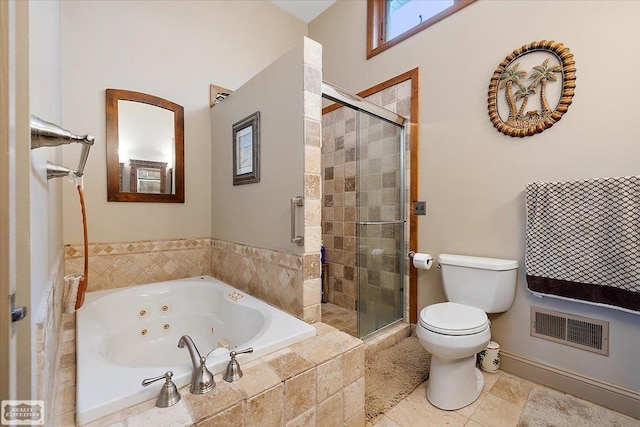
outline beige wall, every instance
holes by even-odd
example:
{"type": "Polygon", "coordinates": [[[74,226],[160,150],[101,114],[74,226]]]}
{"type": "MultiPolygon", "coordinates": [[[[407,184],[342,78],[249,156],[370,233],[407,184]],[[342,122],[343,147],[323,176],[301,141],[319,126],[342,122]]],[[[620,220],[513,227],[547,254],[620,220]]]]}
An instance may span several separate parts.
{"type": "MultiPolygon", "coordinates": [[[[301,37],[297,46],[239,88],[225,100],[211,109],[212,142],[211,179],[212,210],[211,215],[211,236],[215,239],[289,252],[302,253],[302,248],[290,242],[290,198],[304,194],[304,182],[303,85],[304,79],[303,46],[301,37]],[[233,154],[232,125],[257,111],[260,111],[260,182],[234,186],[232,182],[233,174],[232,164],[233,154]]],[[[297,209],[301,215],[303,210],[297,209]]]]}
{"type": "MultiPolygon", "coordinates": [[[[309,25],[309,36],[323,45],[323,79],[354,92],[358,92],[415,67],[420,67],[419,168],[419,199],[427,201],[427,216],[419,218],[419,238],[417,250],[434,254],[451,253],[518,259],[521,266],[514,305],[507,313],[497,316],[492,323],[493,338],[507,351],[622,387],[640,391],[640,374],[638,370],[640,329],[637,315],[577,303],[535,298],[526,289],[523,266],[525,209],[523,193],[526,183],[535,180],[557,180],[638,174],[640,151],[636,99],[640,93],[640,83],[633,76],[640,74],[640,2],[617,1],[564,2],[560,1],[479,1],[432,27],[369,60],[365,60],[366,2],[341,0],[309,25]],[[526,43],[545,39],[558,40],[574,53],[577,70],[577,86],[573,103],[560,122],[540,135],[522,139],[504,136],[493,128],[487,113],[487,93],[491,74],[508,53],[526,43]],[[529,337],[529,308],[531,304],[611,321],[611,354],[606,357],[529,337]]],[[[419,271],[418,282],[419,308],[444,300],[439,270],[419,271]]]]}
{"type": "MultiPolygon", "coordinates": [[[[89,238],[91,242],[114,242],[210,236],[211,198],[210,184],[211,170],[211,143],[208,98],[210,82],[235,89],[294,46],[306,32],[306,25],[268,2],[258,1],[160,1],[63,1],[62,9],[62,123],[70,130],[95,134],[96,142],[90,153],[84,180],[88,218],[89,238]],[[129,89],[163,97],[185,107],[185,204],[124,203],[107,202],[106,187],[105,122],[104,92],[106,88],[129,89]]],[[[78,243],[82,241],[82,231],[77,191],[67,183],[64,187],[64,243],[78,243]]],[[[79,146],[64,150],[64,163],[72,168],[78,164],[79,146]]]]}

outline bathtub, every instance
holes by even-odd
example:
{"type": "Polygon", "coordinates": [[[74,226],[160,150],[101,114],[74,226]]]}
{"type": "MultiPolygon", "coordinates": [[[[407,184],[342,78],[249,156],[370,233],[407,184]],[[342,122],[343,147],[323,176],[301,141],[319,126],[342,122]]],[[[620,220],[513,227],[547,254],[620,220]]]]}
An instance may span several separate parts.
{"type": "Polygon", "coordinates": [[[147,400],[157,398],[164,381],[159,381],[147,387],[140,385],[143,379],[162,375],[170,370],[174,372],[173,380],[179,388],[190,383],[193,368],[187,348],[178,348],[177,344],[181,335],[190,335],[202,356],[212,351],[207,360],[207,367],[215,374],[223,372],[229,360],[229,350],[253,347],[254,353],[237,356],[241,366],[249,361],[316,335],[314,327],[253,297],[209,276],[202,276],[119,289],[87,293],[83,307],[77,312],[76,329],[77,371],[77,421],[82,425],[147,400]],[[227,341],[230,348],[223,347],[227,341]]]}

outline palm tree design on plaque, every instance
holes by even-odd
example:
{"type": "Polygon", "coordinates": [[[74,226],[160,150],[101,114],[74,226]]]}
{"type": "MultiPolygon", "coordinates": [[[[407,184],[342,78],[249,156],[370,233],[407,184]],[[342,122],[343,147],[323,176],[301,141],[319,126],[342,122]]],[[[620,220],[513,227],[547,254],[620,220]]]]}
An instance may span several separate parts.
{"type": "Polygon", "coordinates": [[[505,69],[500,78],[500,82],[499,89],[505,89],[505,95],[507,103],[509,107],[509,114],[506,124],[514,128],[521,129],[525,129],[536,125],[543,122],[550,116],[552,112],[546,97],[546,89],[548,82],[557,82],[556,73],[562,73],[562,68],[559,64],[549,65],[550,58],[546,58],[541,65],[534,66],[528,78],[531,82],[528,86],[521,83],[528,73],[519,69],[519,63],[514,64],[513,67],[505,69]],[[540,110],[532,110],[525,112],[530,96],[535,95],[538,87],[540,87],[540,110]],[[514,84],[518,87],[513,91],[514,84]],[[518,102],[521,102],[519,109],[518,102]]]}
{"type": "Polygon", "coordinates": [[[551,113],[546,97],[546,86],[548,81],[555,82],[557,78],[554,73],[561,73],[562,69],[560,65],[556,64],[549,67],[549,58],[546,58],[542,65],[536,66],[534,67],[529,79],[533,81],[532,85],[534,88],[540,85],[541,116],[545,116],[551,113]]]}
{"type": "Polygon", "coordinates": [[[515,93],[515,99],[516,103],[522,99],[522,103],[519,109],[517,114],[517,118],[520,119],[523,117],[524,111],[528,101],[528,97],[535,94],[535,88],[531,85],[526,86],[519,84],[519,89],[515,93]]]}
{"type": "Polygon", "coordinates": [[[512,89],[514,83],[519,85],[521,79],[522,79],[526,76],[526,72],[518,69],[520,63],[516,63],[512,68],[507,68],[500,77],[501,82],[499,86],[500,89],[506,89],[505,92],[506,100],[509,107],[509,117],[507,121],[507,125],[512,120],[516,118],[517,112],[516,102],[514,101],[512,89]]]}

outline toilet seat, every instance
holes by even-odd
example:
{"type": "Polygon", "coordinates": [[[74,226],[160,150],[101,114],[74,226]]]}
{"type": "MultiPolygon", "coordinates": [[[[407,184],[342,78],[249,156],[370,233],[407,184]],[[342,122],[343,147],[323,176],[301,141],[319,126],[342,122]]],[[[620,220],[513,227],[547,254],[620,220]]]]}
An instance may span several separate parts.
{"type": "Polygon", "coordinates": [[[483,331],[489,327],[489,322],[485,312],[477,308],[456,303],[448,302],[430,305],[424,308],[420,313],[420,317],[419,322],[421,326],[428,330],[439,334],[457,336],[477,334],[483,331]]]}

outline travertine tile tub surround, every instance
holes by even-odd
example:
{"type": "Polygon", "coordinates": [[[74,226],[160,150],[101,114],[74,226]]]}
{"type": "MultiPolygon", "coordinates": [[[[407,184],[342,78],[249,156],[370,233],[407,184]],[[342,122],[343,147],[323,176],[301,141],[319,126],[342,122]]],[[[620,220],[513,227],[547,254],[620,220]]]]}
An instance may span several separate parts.
{"type": "MultiPolygon", "coordinates": [[[[320,320],[320,303],[319,254],[294,254],[207,238],[108,243],[93,243],[89,245],[89,272],[88,291],[104,290],[203,275],[210,275],[310,323],[320,320]]],[[[82,271],[82,245],[66,245],[65,250],[65,268],[66,274],[82,271]]]]}
{"type": "MultiPolygon", "coordinates": [[[[242,366],[246,376],[240,382],[229,385],[220,378],[216,379],[219,386],[208,396],[191,396],[187,389],[181,391],[184,400],[174,407],[159,411],[151,401],[90,425],[107,425],[127,417],[127,425],[146,425],[152,416],[163,420],[172,413],[178,425],[181,419],[186,420],[185,425],[228,425],[225,420],[243,419],[238,425],[256,425],[250,421],[261,414],[255,408],[265,408],[276,420],[282,417],[281,423],[259,425],[315,425],[316,418],[338,421],[338,416],[343,418],[337,425],[364,425],[364,347],[362,342],[327,325],[317,323],[318,336],[281,352],[266,356],[259,361],[242,366]],[[278,383],[266,381],[254,390],[245,390],[241,386],[255,376],[248,373],[257,370],[256,378],[266,375],[259,370],[276,362],[282,355],[283,368],[294,369],[291,373],[275,371],[280,379],[278,383]],[[202,397],[207,403],[207,414],[203,413],[198,399],[194,402],[194,397],[202,397]],[[303,363],[303,368],[295,368],[295,361],[303,363]],[[301,405],[299,410],[290,409],[292,405],[301,405]],[[306,397],[294,398],[300,392],[306,397]],[[309,399],[316,402],[307,407],[309,399]],[[220,412],[212,412],[217,406],[220,412]]],[[[311,322],[319,320],[320,286],[313,277],[315,258],[307,260],[307,256],[291,254],[207,238],[201,239],[90,244],[89,290],[94,291],[209,274],[299,317],[317,312],[317,316],[306,320],[311,322]]],[[[55,425],[73,425],[75,409],[75,315],[65,315],[63,320],[61,369],[56,376],[58,400],[55,425]]],[[[66,273],[81,271],[82,266],[82,247],[69,245],[65,249],[66,273]]]]}
{"type": "Polygon", "coordinates": [[[312,323],[320,320],[320,302],[319,255],[311,254],[294,254],[249,246],[213,239],[211,245],[211,275],[235,287],[275,306],[305,321],[312,323]]]}
{"type": "MultiPolygon", "coordinates": [[[[190,395],[188,386],[180,389],[181,401],[169,408],[155,408],[155,400],[151,400],[88,424],[89,427],[116,425],[137,426],[153,425],[240,426],[337,426],[360,427],[365,425],[364,404],[365,393],[364,364],[365,351],[363,342],[323,323],[314,323],[318,335],[285,349],[266,355],[259,359],[242,365],[244,377],[235,383],[226,383],[219,374],[215,376],[216,388],[206,395],[190,395]]],[[[74,401],[75,386],[66,381],[67,387],[61,390],[61,400],[66,403],[66,412],[56,414],[56,425],[66,426],[73,425],[73,414],[68,406],[74,401]]],[[[65,372],[71,369],[68,365],[63,368],[65,372]]]]}
{"type": "MultiPolygon", "coordinates": [[[[89,260],[88,291],[96,291],[164,281],[201,275],[211,274],[211,238],[199,238],[197,239],[180,239],[153,241],[94,243],[89,244],[89,260]]],[[[83,245],[65,245],[65,274],[82,272],[83,266],[83,245]]]]}

